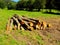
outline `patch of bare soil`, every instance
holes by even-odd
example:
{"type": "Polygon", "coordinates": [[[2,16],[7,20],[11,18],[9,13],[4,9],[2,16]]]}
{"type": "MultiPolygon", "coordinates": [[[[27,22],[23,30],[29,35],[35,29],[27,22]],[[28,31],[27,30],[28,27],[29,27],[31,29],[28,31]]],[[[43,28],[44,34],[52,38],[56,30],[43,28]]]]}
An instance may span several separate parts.
{"type": "MultiPolygon", "coordinates": [[[[39,36],[41,36],[42,37],[42,39],[46,43],[41,45],[60,45],[59,43],[60,43],[60,19],[57,19],[57,18],[46,19],[46,18],[39,18],[40,20],[46,21],[48,23],[52,24],[52,28],[49,29],[46,29],[46,30],[36,30],[34,32],[37,32],[39,36]]],[[[14,38],[19,42],[19,41],[25,41],[26,42],[26,45],[40,45],[40,44],[38,44],[38,42],[35,39],[29,39],[28,37],[25,36],[23,36],[20,34],[19,35],[15,35],[15,32],[13,32],[11,33],[14,38]]],[[[32,32],[32,31],[31,31],[32,32]]],[[[33,33],[32,34],[33,34],[33,33]]]]}
{"type": "Polygon", "coordinates": [[[52,19],[54,18],[50,19],[45,19],[47,18],[43,19],[43,21],[47,21],[46,22],[51,24],[53,26],[49,29],[41,31],[43,30],[39,31],[41,32],[38,31],[39,33],[43,38],[46,43],[46,45],[60,45],[60,19],[58,18],[59,19],[56,18],[52,19]],[[59,42],[59,43],[58,44],[58,42],[59,42]]]}

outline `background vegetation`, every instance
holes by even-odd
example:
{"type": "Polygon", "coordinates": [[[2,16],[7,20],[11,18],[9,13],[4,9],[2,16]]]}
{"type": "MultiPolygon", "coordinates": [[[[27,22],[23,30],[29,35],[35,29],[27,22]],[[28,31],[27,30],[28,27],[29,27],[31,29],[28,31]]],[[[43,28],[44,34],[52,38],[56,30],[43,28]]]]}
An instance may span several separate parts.
{"type": "Polygon", "coordinates": [[[0,0],[0,8],[3,8],[1,9],[6,8],[10,10],[11,9],[19,10],[23,10],[34,11],[34,10],[39,11],[42,9],[42,10],[45,9],[46,9],[46,12],[51,12],[52,9],[60,10],[60,0],[20,0],[17,2],[12,1],[14,0],[0,0]]]}

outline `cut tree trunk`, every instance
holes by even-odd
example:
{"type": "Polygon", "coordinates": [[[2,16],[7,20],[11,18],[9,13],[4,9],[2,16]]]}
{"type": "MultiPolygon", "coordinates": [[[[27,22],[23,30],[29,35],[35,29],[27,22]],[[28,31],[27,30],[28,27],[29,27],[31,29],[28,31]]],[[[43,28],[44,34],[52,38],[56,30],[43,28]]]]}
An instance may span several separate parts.
{"type": "Polygon", "coordinates": [[[20,24],[17,18],[13,17],[12,17],[14,22],[14,26],[17,26],[17,29],[20,30],[20,24]]]}

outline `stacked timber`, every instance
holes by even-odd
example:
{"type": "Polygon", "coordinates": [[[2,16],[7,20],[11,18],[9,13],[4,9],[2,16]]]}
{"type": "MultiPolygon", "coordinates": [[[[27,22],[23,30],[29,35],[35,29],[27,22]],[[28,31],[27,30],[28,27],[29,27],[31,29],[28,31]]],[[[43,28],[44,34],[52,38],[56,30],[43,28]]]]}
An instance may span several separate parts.
{"type": "Polygon", "coordinates": [[[16,14],[15,14],[10,18],[9,18],[6,26],[6,30],[31,30],[29,31],[34,30],[42,30],[47,28],[45,27],[50,27],[50,24],[48,24],[45,22],[41,22],[38,20],[33,18],[29,18],[25,16],[19,16],[16,14]]]}

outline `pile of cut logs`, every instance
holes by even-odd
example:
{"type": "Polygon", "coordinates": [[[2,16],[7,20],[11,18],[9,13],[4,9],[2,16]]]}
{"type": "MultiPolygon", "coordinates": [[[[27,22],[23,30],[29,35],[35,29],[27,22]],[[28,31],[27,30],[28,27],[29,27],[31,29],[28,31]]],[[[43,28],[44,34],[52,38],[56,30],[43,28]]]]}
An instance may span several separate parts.
{"type": "Polygon", "coordinates": [[[29,31],[34,30],[43,30],[50,27],[50,24],[48,24],[45,22],[41,22],[38,20],[33,18],[29,18],[25,16],[19,16],[16,14],[14,14],[13,17],[9,18],[7,23],[6,26],[6,30],[31,30],[29,31]]]}

